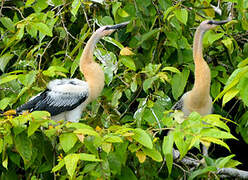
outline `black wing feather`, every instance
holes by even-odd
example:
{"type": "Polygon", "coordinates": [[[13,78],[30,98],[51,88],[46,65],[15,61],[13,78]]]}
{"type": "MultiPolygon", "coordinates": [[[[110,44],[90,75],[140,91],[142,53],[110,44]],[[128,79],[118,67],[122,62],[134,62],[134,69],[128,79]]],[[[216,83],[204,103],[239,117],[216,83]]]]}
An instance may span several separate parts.
{"type": "Polygon", "coordinates": [[[59,114],[63,112],[72,110],[74,109],[82,103],[88,98],[88,93],[82,92],[84,93],[78,93],[62,92],[58,92],[47,89],[39,95],[35,97],[23,105],[17,108],[17,112],[20,112],[24,110],[29,110],[30,112],[42,110],[47,111],[53,116],[59,114]]]}
{"type": "Polygon", "coordinates": [[[177,103],[173,105],[172,110],[182,110],[183,106],[183,99],[182,98],[177,102],[175,102],[177,103]]]}

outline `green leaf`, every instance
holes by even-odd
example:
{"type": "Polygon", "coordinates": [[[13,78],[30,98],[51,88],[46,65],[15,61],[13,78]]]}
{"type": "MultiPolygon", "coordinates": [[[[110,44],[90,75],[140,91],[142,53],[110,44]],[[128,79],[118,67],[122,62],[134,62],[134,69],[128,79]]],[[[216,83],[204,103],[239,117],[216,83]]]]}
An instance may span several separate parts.
{"type": "Polygon", "coordinates": [[[35,121],[43,121],[43,123],[45,119],[46,120],[50,117],[50,113],[46,111],[35,111],[30,114],[31,116],[34,120],[35,121]]]}
{"type": "Polygon", "coordinates": [[[54,168],[53,166],[52,172],[55,172],[61,169],[65,164],[64,158],[63,160],[59,161],[59,162],[54,168]]]}
{"type": "Polygon", "coordinates": [[[214,98],[217,97],[217,96],[220,92],[221,86],[220,82],[216,81],[214,81],[211,86],[211,94],[214,98]]]}
{"type": "Polygon", "coordinates": [[[2,166],[6,169],[8,169],[8,157],[6,157],[2,162],[2,166]]]}
{"type": "Polygon", "coordinates": [[[205,167],[205,168],[194,171],[192,174],[190,174],[189,180],[194,180],[197,176],[205,174],[212,171],[217,171],[217,168],[213,166],[209,166],[205,167]]]}
{"type": "Polygon", "coordinates": [[[172,86],[172,91],[173,97],[177,100],[179,96],[181,96],[187,83],[187,82],[189,75],[189,70],[185,69],[184,69],[182,73],[178,74],[175,74],[173,77],[171,82],[172,86]]]}
{"type": "Polygon", "coordinates": [[[69,155],[65,156],[64,160],[67,171],[70,176],[70,177],[74,177],[73,176],[77,166],[77,164],[80,158],[80,154],[67,154],[69,155]]]}
{"type": "Polygon", "coordinates": [[[65,133],[61,135],[60,134],[60,138],[59,136],[60,143],[64,151],[67,152],[75,145],[78,139],[76,135],[73,133],[65,133]]]}
{"type": "Polygon", "coordinates": [[[171,174],[173,163],[173,145],[174,143],[173,138],[173,134],[171,133],[168,134],[170,135],[165,136],[163,140],[162,149],[165,156],[167,168],[168,168],[169,174],[171,174]]]}
{"type": "Polygon", "coordinates": [[[43,34],[51,37],[53,36],[52,31],[46,24],[39,22],[37,23],[32,23],[32,27],[39,31],[43,34]]]}
{"type": "Polygon", "coordinates": [[[123,49],[124,47],[121,43],[114,39],[110,37],[107,37],[107,36],[101,39],[106,40],[104,41],[108,42],[114,45],[120,49],[123,49]]]}
{"type": "Polygon", "coordinates": [[[12,54],[9,53],[11,52],[8,52],[6,53],[0,57],[0,69],[3,73],[5,69],[5,68],[10,60],[12,59],[14,55],[12,54]]]}
{"type": "Polygon", "coordinates": [[[10,18],[6,17],[1,17],[0,20],[4,27],[8,29],[10,32],[14,32],[15,31],[15,27],[14,24],[10,18]]]}
{"type": "Polygon", "coordinates": [[[0,79],[0,85],[14,80],[18,78],[18,75],[10,75],[5,77],[4,77],[0,79]]]}
{"type": "Polygon", "coordinates": [[[113,25],[114,23],[113,19],[109,16],[105,16],[100,20],[102,21],[100,21],[102,25],[113,25]]]}
{"type": "Polygon", "coordinates": [[[240,96],[245,105],[248,106],[248,78],[246,77],[242,77],[244,78],[241,78],[239,83],[237,87],[237,90],[238,88],[240,92],[240,96]]]}
{"type": "Polygon", "coordinates": [[[103,161],[101,159],[97,159],[95,155],[91,154],[84,153],[80,153],[79,155],[79,159],[83,161],[89,161],[96,162],[103,161]]]}
{"type": "Polygon", "coordinates": [[[73,0],[71,7],[71,13],[74,15],[72,16],[76,16],[81,3],[81,1],[79,0],[73,0]]]}
{"type": "Polygon", "coordinates": [[[68,70],[63,67],[59,66],[50,66],[47,70],[43,71],[43,74],[46,76],[53,77],[57,75],[60,75],[65,77],[67,76],[63,73],[68,73],[68,70]]]}
{"type": "Polygon", "coordinates": [[[26,28],[26,32],[27,31],[30,36],[31,34],[31,37],[36,38],[37,36],[37,34],[38,30],[34,28],[33,28],[32,24],[28,24],[25,28],[26,28]]]}
{"type": "Polygon", "coordinates": [[[127,166],[125,166],[121,168],[121,175],[118,176],[118,180],[138,180],[138,179],[135,175],[135,173],[127,166]]]}
{"type": "Polygon", "coordinates": [[[11,98],[7,97],[6,97],[1,100],[0,101],[0,108],[1,110],[5,110],[6,107],[10,104],[11,100],[11,98]]]}
{"type": "Polygon", "coordinates": [[[219,127],[229,132],[230,132],[230,130],[226,123],[221,120],[220,121],[221,117],[220,115],[212,114],[211,114],[203,117],[203,121],[209,123],[211,125],[219,127]]]}
{"type": "Polygon", "coordinates": [[[142,148],[143,152],[148,156],[152,158],[153,160],[159,162],[163,161],[163,159],[160,153],[160,151],[159,153],[156,149],[152,148],[154,149],[142,148]]]}
{"type": "Polygon", "coordinates": [[[187,23],[188,17],[188,13],[186,9],[176,9],[174,12],[175,15],[177,19],[181,22],[186,25],[187,23]]]}
{"type": "Polygon", "coordinates": [[[36,1],[36,2],[33,6],[32,4],[32,8],[36,11],[34,12],[40,12],[48,7],[48,2],[50,1],[44,0],[40,0],[36,1]]]}
{"type": "Polygon", "coordinates": [[[40,126],[42,124],[35,122],[30,122],[30,124],[28,128],[28,137],[32,135],[40,126]]]}
{"type": "Polygon", "coordinates": [[[15,143],[16,149],[19,153],[24,161],[24,163],[27,163],[27,161],[30,161],[32,156],[32,142],[30,138],[28,138],[27,134],[24,132],[23,132],[19,134],[15,137],[15,143]]]}
{"type": "Polygon", "coordinates": [[[227,167],[225,165],[234,157],[235,157],[234,153],[233,155],[230,155],[226,157],[217,159],[216,162],[216,164],[218,168],[222,168],[227,167]]]}
{"type": "Polygon", "coordinates": [[[232,54],[234,50],[234,48],[233,43],[231,38],[226,38],[228,39],[225,39],[221,41],[225,46],[228,50],[229,54],[232,54]]]}
{"type": "Polygon", "coordinates": [[[123,141],[121,137],[108,134],[104,136],[104,141],[114,143],[122,143],[123,141]]]}
{"type": "Polygon", "coordinates": [[[227,132],[226,132],[216,129],[211,128],[211,129],[209,128],[207,129],[202,129],[201,133],[200,133],[202,137],[211,137],[216,138],[231,139],[235,139],[237,140],[233,135],[227,132]]]}
{"type": "Polygon", "coordinates": [[[200,138],[201,140],[213,143],[220,145],[224,147],[230,151],[230,149],[228,145],[226,143],[219,139],[210,137],[205,137],[207,138],[200,138]]]}
{"type": "Polygon", "coordinates": [[[3,139],[1,137],[0,142],[0,153],[2,153],[3,149],[3,139]]]}
{"type": "Polygon", "coordinates": [[[234,88],[232,89],[231,89],[225,93],[224,97],[223,95],[222,107],[224,107],[227,102],[228,102],[236,96],[236,95],[241,91],[235,88],[234,88]]]}
{"type": "Polygon", "coordinates": [[[132,58],[128,56],[122,56],[121,55],[120,60],[125,66],[134,71],[136,71],[136,67],[134,62],[132,58]]]}
{"type": "Polygon", "coordinates": [[[218,40],[224,36],[224,33],[216,33],[213,31],[207,31],[204,36],[203,39],[203,44],[208,46],[209,45],[213,44],[214,41],[218,40]]]}
{"type": "Polygon", "coordinates": [[[19,75],[18,79],[19,79],[22,84],[26,87],[29,87],[30,86],[35,82],[36,78],[37,71],[31,71],[27,74],[23,74],[19,75]]]}
{"type": "Polygon", "coordinates": [[[134,134],[133,136],[132,136],[134,140],[135,140],[144,146],[150,149],[154,148],[153,147],[152,141],[150,136],[146,133],[147,132],[139,128],[137,128],[133,130],[134,134]]]}
{"type": "Polygon", "coordinates": [[[157,28],[153,29],[153,30],[146,33],[141,36],[141,41],[137,44],[139,45],[143,44],[142,43],[150,38],[160,31],[160,29],[157,28]]]}
{"type": "Polygon", "coordinates": [[[148,89],[152,87],[153,82],[159,78],[156,76],[153,77],[149,78],[144,81],[143,84],[143,88],[145,92],[148,92],[148,89]]]}
{"type": "Polygon", "coordinates": [[[78,129],[73,132],[76,134],[90,135],[93,136],[99,136],[99,135],[96,131],[89,129],[85,129],[81,128],[83,129],[78,129]]]}
{"type": "Polygon", "coordinates": [[[180,73],[180,72],[177,68],[173,67],[165,67],[161,70],[164,71],[170,71],[176,73],[180,73]]]}
{"type": "Polygon", "coordinates": [[[117,12],[119,16],[124,18],[129,16],[129,14],[123,9],[119,8],[117,12]]]}
{"type": "Polygon", "coordinates": [[[91,126],[81,123],[67,123],[66,126],[68,128],[83,129],[89,129],[94,131],[94,130],[91,126]]]}

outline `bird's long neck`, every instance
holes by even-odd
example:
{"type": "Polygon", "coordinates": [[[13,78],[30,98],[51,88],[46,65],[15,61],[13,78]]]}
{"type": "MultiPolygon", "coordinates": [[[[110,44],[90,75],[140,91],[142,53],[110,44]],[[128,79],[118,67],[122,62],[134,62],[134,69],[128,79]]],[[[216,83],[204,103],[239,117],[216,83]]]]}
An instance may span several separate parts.
{"type": "Polygon", "coordinates": [[[90,90],[89,95],[89,100],[91,101],[97,98],[97,96],[99,96],[104,86],[104,73],[100,65],[93,60],[93,55],[96,43],[98,42],[100,38],[98,34],[94,33],[88,41],[86,45],[80,58],[80,69],[81,71],[84,75],[86,81],[89,85],[90,90]]]}
{"type": "Polygon", "coordinates": [[[203,36],[205,32],[205,30],[200,27],[198,27],[195,34],[194,38],[193,49],[193,55],[195,66],[195,80],[191,95],[192,95],[192,100],[194,99],[196,103],[201,103],[201,101],[205,101],[205,99],[209,98],[210,86],[211,80],[211,76],[210,69],[208,65],[203,58],[203,51],[202,44],[203,36]]]}

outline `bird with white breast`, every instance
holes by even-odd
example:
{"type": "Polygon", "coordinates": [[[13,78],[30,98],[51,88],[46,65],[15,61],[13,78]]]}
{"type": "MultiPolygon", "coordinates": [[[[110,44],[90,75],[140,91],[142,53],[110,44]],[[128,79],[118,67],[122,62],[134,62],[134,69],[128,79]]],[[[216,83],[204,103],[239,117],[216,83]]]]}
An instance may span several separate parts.
{"type": "Polygon", "coordinates": [[[77,122],[80,120],[82,112],[86,105],[97,98],[100,94],[104,86],[104,73],[101,67],[98,63],[94,61],[93,56],[94,50],[97,43],[102,37],[112,34],[116,30],[124,27],[129,23],[127,22],[119,24],[103,26],[96,30],[90,38],[87,43],[80,58],[80,71],[84,74],[85,81],[77,79],[58,79],[51,81],[48,85],[46,90],[40,93],[31,99],[26,103],[17,108],[17,113],[27,110],[30,112],[37,111],[47,111],[51,114],[51,118],[56,121],[60,120],[64,120],[72,122],[77,122]]]}

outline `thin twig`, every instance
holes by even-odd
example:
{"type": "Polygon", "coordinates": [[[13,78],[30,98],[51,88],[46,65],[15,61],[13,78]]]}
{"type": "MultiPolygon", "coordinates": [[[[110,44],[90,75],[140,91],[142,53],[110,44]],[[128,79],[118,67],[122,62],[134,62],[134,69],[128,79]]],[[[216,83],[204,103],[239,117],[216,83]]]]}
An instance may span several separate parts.
{"type": "Polygon", "coordinates": [[[18,8],[9,6],[5,6],[1,8],[6,9],[4,8],[8,9],[12,9],[17,10],[23,19],[25,19],[25,18],[22,13],[18,8]]]}
{"type": "Polygon", "coordinates": [[[61,18],[62,25],[67,34],[72,38],[77,41],[80,41],[72,35],[67,29],[64,23],[62,15],[61,16],[60,14],[61,18]]]}
{"type": "Polygon", "coordinates": [[[5,0],[2,0],[1,5],[0,12],[0,16],[2,16],[2,11],[4,3],[5,0]]]}
{"type": "Polygon", "coordinates": [[[51,41],[48,43],[40,57],[38,68],[40,71],[41,67],[41,64],[42,58],[48,48],[55,38],[56,38],[58,37],[53,37],[51,41]]]}

